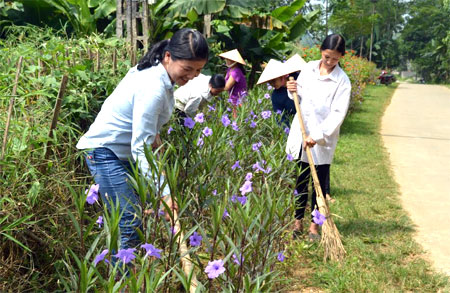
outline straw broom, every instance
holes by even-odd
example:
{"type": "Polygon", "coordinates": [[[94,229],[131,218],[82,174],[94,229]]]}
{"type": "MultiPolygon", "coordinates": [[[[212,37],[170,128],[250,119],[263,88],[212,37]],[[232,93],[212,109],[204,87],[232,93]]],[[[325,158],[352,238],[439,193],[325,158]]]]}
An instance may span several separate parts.
{"type": "MultiPolygon", "coordinates": [[[[172,209],[173,217],[173,222],[174,230],[179,232],[179,246],[182,268],[188,279],[192,271],[192,276],[191,281],[189,285],[189,293],[195,293],[198,286],[198,283],[194,269],[192,261],[189,255],[187,246],[184,240],[183,242],[184,237],[184,233],[182,232],[179,218],[177,210],[174,208],[172,209]]],[[[159,137],[154,139],[156,139],[159,146],[159,152],[164,154],[164,148],[161,141],[159,137]]],[[[172,206],[175,204],[172,198],[172,206]]]]}
{"type": "Polygon", "coordinates": [[[174,208],[173,212],[174,224],[175,231],[179,231],[179,242],[181,261],[183,270],[187,278],[192,272],[192,277],[191,281],[189,285],[189,293],[195,293],[198,286],[198,283],[194,269],[192,261],[189,255],[186,243],[183,241],[184,237],[184,233],[182,232],[180,223],[177,212],[174,208]]]}
{"type": "MultiPolygon", "coordinates": [[[[323,194],[318,177],[313,158],[310,147],[306,145],[306,151],[316,193],[317,203],[320,213],[327,218],[322,226],[322,231],[321,244],[324,248],[324,262],[328,259],[339,261],[343,259],[346,253],[342,243],[339,231],[334,223],[326,200],[323,194]]],[[[306,132],[303,120],[298,96],[296,91],[293,94],[298,118],[300,123],[302,133],[303,141],[306,141],[306,132]]],[[[290,77],[290,81],[294,81],[294,77],[290,77]]]]}

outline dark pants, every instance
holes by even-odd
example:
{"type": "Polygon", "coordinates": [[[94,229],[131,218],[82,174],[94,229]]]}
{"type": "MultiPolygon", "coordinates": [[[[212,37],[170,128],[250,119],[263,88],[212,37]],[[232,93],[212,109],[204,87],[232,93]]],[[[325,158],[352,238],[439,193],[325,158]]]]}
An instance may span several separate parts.
{"type": "MultiPolygon", "coordinates": [[[[296,188],[297,194],[295,198],[296,209],[295,210],[295,219],[299,220],[304,218],[305,210],[307,202],[308,196],[308,187],[311,176],[310,171],[309,163],[302,162],[298,159],[298,164],[301,172],[297,180],[296,188]]],[[[329,176],[330,164],[323,165],[315,165],[316,169],[322,191],[324,195],[327,189],[327,176],[329,181],[329,176]]],[[[314,182],[312,182],[312,186],[311,211],[317,209],[316,194],[314,186],[314,182]]]]}

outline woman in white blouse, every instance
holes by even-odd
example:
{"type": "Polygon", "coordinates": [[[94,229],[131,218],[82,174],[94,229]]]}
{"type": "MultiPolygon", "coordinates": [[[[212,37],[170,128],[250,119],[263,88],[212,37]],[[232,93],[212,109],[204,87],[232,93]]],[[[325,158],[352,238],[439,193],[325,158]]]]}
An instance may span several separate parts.
{"type": "MultiPolygon", "coordinates": [[[[326,181],[337,143],[340,127],[346,115],[350,100],[351,85],[348,77],[339,65],[339,60],[345,53],[345,41],[341,35],[333,34],[326,37],[321,46],[321,60],[311,61],[304,67],[296,81],[288,81],[287,86],[290,93],[298,92],[302,114],[305,125],[307,138],[303,142],[298,116],[293,120],[287,143],[286,152],[298,160],[301,173],[297,179],[296,191],[296,206],[294,236],[298,235],[303,229],[303,221],[308,195],[308,184],[310,176],[310,171],[307,156],[304,150],[306,146],[310,146],[322,190],[326,190],[326,181]]],[[[314,240],[319,239],[319,226],[311,221],[309,232],[309,239],[314,240]]],[[[316,208],[316,195],[313,187],[311,206],[311,212],[316,208]]]]}
{"type": "MultiPolygon", "coordinates": [[[[119,202],[121,216],[119,224],[120,232],[120,249],[135,248],[140,242],[138,231],[142,225],[140,218],[136,217],[139,207],[145,203],[139,203],[139,198],[129,182],[128,177],[132,169],[130,163],[138,162],[140,171],[149,178],[153,177],[144,152],[146,146],[156,148],[161,144],[159,133],[162,126],[169,121],[174,105],[173,88],[175,84],[182,86],[198,75],[208,60],[208,43],[201,33],[192,29],[183,29],[176,32],[170,40],[161,41],[153,45],[144,57],[140,60],[138,65],[130,69],[111,95],[106,99],[98,115],[86,134],[79,141],[76,148],[85,150],[85,156],[90,172],[99,186],[99,192],[103,202],[109,206],[109,200],[115,204],[119,202]]],[[[161,188],[155,196],[165,196],[171,194],[167,184],[164,189],[161,188]]],[[[171,208],[172,202],[169,195],[167,203],[171,208]]]]}

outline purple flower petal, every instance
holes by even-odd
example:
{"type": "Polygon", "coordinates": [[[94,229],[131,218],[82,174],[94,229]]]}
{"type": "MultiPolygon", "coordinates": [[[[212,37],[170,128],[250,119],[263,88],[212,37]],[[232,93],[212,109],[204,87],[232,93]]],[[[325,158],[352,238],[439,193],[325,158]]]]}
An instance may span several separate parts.
{"type": "Polygon", "coordinates": [[[209,261],[207,267],[206,267],[204,272],[208,274],[208,278],[210,279],[214,279],[218,277],[221,274],[225,272],[224,264],[223,260],[219,259],[220,260],[209,261]]]}
{"type": "Polygon", "coordinates": [[[190,128],[188,129],[192,129],[195,125],[195,121],[190,118],[191,117],[188,117],[184,118],[184,126],[190,128]]]}
{"type": "Polygon", "coordinates": [[[204,128],[202,133],[207,137],[213,134],[212,128],[211,130],[209,127],[206,127],[204,128]]]}
{"type": "Polygon", "coordinates": [[[204,114],[202,113],[198,113],[194,118],[195,122],[202,123],[204,122],[204,114]]]}
{"type": "Polygon", "coordinates": [[[221,119],[221,121],[224,127],[226,127],[230,125],[231,121],[228,117],[228,115],[223,115],[221,119]]]}
{"type": "Polygon", "coordinates": [[[97,184],[92,184],[88,192],[87,198],[86,199],[87,203],[92,205],[93,204],[98,201],[98,197],[99,185],[97,184]]]}
{"type": "Polygon", "coordinates": [[[120,249],[116,255],[114,255],[115,257],[119,259],[124,263],[126,264],[130,262],[137,257],[134,254],[135,248],[129,248],[127,249],[120,249]]]}
{"type": "Polygon", "coordinates": [[[99,216],[96,222],[99,226],[100,228],[102,226],[103,222],[103,217],[101,216],[99,216]]]}
{"type": "Polygon", "coordinates": [[[241,191],[241,195],[245,195],[247,193],[252,192],[252,182],[250,181],[245,181],[245,182],[241,188],[239,190],[241,191]]]}
{"type": "Polygon", "coordinates": [[[283,262],[285,258],[284,253],[283,255],[283,251],[282,251],[278,253],[277,258],[280,262],[283,262]]]}
{"type": "Polygon", "coordinates": [[[189,237],[190,243],[190,245],[194,247],[202,245],[201,244],[202,238],[201,234],[200,236],[197,232],[195,232],[189,237]]]}
{"type": "Polygon", "coordinates": [[[109,251],[110,250],[107,249],[103,250],[100,254],[95,257],[94,262],[94,266],[96,266],[99,262],[105,260],[103,261],[108,262],[105,258],[109,251]]]}
{"type": "Polygon", "coordinates": [[[141,244],[141,248],[144,248],[146,251],[146,253],[145,257],[150,256],[156,257],[156,258],[160,259],[161,257],[160,252],[163,250],[159,249],[158,249],[151,244],[146,243],[142,245],[141,244]]]}

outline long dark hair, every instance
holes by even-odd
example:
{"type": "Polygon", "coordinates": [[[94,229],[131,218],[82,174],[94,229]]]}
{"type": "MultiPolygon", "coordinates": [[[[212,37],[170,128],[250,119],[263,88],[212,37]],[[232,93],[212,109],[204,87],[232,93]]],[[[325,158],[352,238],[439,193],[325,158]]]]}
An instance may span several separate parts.
{"type": "Polygon", "coordinates": [[[155,66],[161,62],[167,50],[170,54],[172,60],[191,60],[195,61],[202,60],[207,60],[209,52],[208,44],[204,36],[198,31],[194,29],[186,28],[176,31],[170,40],[164,40],[154,44],[139,62],[137,68],[139,71],[150,67],[155,66]]]}
{"type": "Polygon", "coordinates": [[[331,34],[326,37],[322,44],[320,48],[321,51],[329,49],[330,50],[334,50],[340,52],[344,57],[345,53],[345,41],[343,37],[339,34],[331,34]]]}

